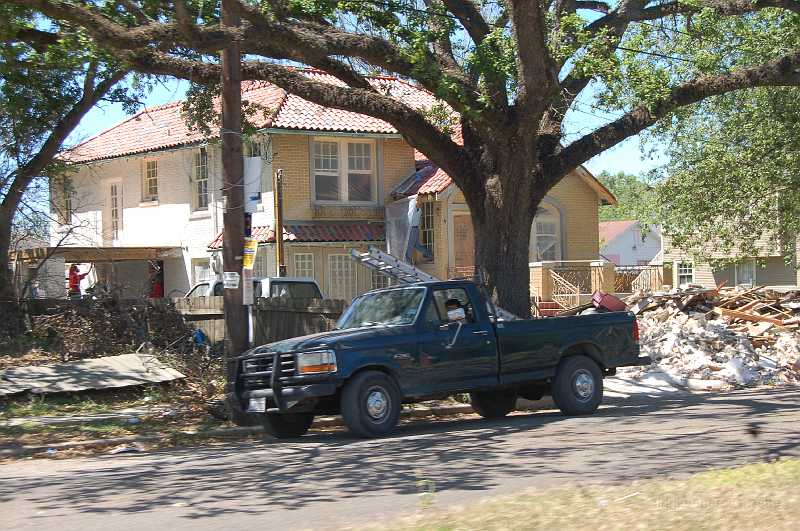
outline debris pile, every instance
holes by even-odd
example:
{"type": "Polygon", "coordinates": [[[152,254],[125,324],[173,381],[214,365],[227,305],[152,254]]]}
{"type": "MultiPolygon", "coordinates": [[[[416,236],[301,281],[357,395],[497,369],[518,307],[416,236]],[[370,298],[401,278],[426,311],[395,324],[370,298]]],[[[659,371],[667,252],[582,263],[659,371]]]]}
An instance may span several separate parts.
{"type": "Polygon", "coordinates": [[[48,351],[58,355],[61,361],[90,358],[131,352],[145,341],[160,349],[167,348],[184,338],[190,337],[192,331],[181,315],[172,305],[158,304],[148,300],[133,303],[122,301],[113,297],[104,297],[98,299],[82,301],[78,304],[69,304],[50,312],[32,317],[32,334],[46,345],[48,351]]]}
{"type": "Polygon", "coordinates": [[[642,354],[650,356],[654,364],[643,371],[661,370],[678,382],[690,379],[720,381],[729,386],[776,385],[800,382],[800,292],[780,293],[761,287],[747,290],[693,288],[666,293],[636,294],[626,300],[630,310],[639,316],[642,354]]]}

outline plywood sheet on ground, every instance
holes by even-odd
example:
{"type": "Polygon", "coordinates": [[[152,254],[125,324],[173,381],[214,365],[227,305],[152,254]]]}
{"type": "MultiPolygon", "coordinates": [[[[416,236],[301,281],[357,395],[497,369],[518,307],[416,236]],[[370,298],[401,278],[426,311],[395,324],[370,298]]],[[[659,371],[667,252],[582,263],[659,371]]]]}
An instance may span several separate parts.
{"type": "Polygon", "coordinates": [[[153,383],[159,383],[184,378],[183,374],[163,364],[152,355],[142,354],[127,354],[84,360],[78,362],[15,368],[0,371],[0,397],[27,391],[42,394],[125,387],[153,383]]]}

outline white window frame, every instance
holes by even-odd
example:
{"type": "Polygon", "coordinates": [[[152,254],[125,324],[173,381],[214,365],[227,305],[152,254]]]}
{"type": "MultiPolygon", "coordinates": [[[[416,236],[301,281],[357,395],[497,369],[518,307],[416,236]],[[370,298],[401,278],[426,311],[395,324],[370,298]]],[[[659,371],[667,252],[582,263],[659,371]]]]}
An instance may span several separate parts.
{"type": "Polygon", "coordinates": [[[144,160],[142,184],[142,202],[151,202],[158,201],[158,163],[157,159],[144,160]],[[152,165],[152,176],[151,173],[151,163],[152,165]],[[150,185],[154,182],[154,186],[150,185]]]}
{"type": "Polygon", "coordinates": [[[294,276],[299,277],[315,278],[315,274],[314,253],[295,253],[293,257],[294,276]]]}
{"type": "Polygon", "coordinates": [[[529,257],[531,261],[563,261],[562,246],[561,223],[560,214],[555,208],[542,203],[532,223],[529,247],[529,257]],[[546,258],[539,252],[539,238],[545,236],[555,238],[554,249],[554,256],[546,258]],[[537,222],[548,222],[553,224],[554,228],[552,232],[539,234],[537,222]]]}
{"type": "Polygon", "coordinates": [[[328,278],[327,287],[328,295],[333,299],[351,300],[357,294],[358,288],[358,276],[356,266],[356,262],[347,254],[330,254],[328,257],[328,278]],[[349,278],[342,276],[341,273],[349,273],[349,278]]]}
{"type": "Polygon", "coordinates": [[[752,280],[751,285],[755,286],[757,282],[757,267],[755,259],[748,259],[740,261],[734,264],[734,277],[735,285],[741,285],[744,281],[740,279],[742,268],[745,264],[748,268],[752,268],[752,280]]]}
{"type": "Polygon", "coordinates": [[[61,181],[60,186],[61,198],[62,212],[60,212],[60,221],[62,225],[71,225],[73,216],[76,215],[74,201],[76,193],[72,185],[71,181],[68,177],[64,177],[61,181]]]}
{"type": "Polygon", "coordinates": [[[680,286],[684,284],[694,284],[694,266],[693,262],[685,261],[681,261],[676,264],[676,275],[677,285],[680,286]],[[682,278],[688,278],[688,281],[682,281],[682,278]]]}
{"type": "Polygon", "coordinates": [[[390,287],[392,284],[392,278],[376,269],[371,269],[371,289],[380,289],[390,287]]]}
{"type": "Polygon", "coordinates": [[[379,162],[377,142],[373,139],[366,139],[346,137],[342,138],[324,136],[320,137],[312,137],[309,145],[310,159],[310,171],[312,198],[312,202],[316,204],[378,205],[380,196],[378,188],[378,168],[379,162]],[[315,146],[317,142],[335,143],[337,147],[337,170],[322,169],[318,171],[315,167],[315,146]],[[372,198],[368,201],[357,201],[349,199],[349,173],[370,175],[371,191],[372,198]],[[339,196],[337,200],[322,200],[316,198],[316,174],[323,175],[336,176],[338,180],[338,190],[339,196]],[[350,168],[349,144],[370,145],[370,155],[371,167],[369,171],[350,168]]]}
{"type": "Polygon", "coordinates": [[[426,249],[429,253],[430,259],[435,259],[435,201],[426,201],[420,203],[419,240],[420,245],[426,249]]]}
{"type": "Polygon", "coordinates": [[[193,280],[193,284],[197,284],[201,282],[209,282],[215,277],[211,267],[210,259],[206,258],[192,258],[191,261],[193,280]],[[200,275],[200,271],[205,271],[205,274],[200,275]]]}
{"type": "Polygon", "coordinates": [[[112,241],[118,241],[120,238],[120,234],[123,228],[123,186],[121,181],[109,182],[109,213],[111,236],[112,241]]]}
{"type": "Polygon", "coordinates": [[[193,196],[194,210],[199,211],[204,211],[209,209],[210,202],[209,183],[208,160],[208,152],[206,147],[201,147],[193,153],[193,196]]]}

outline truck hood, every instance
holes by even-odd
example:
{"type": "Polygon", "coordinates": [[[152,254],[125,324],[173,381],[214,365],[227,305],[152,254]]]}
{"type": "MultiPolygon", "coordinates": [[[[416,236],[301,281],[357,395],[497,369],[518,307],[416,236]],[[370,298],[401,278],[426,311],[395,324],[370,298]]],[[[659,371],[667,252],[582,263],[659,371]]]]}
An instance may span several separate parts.
{"type": "Polygon", "coordinates": [[[388,336],[394,336],[400,334],[408,333],[408,327],[404,326],[394,327],[368,327],[340,330],[335,330],[288,339],[260,346],[244,355],[262,352],[290,352],[326,348],[337,350],[345,350],[355,348],[376,341],[380,341],[388,336]]]}

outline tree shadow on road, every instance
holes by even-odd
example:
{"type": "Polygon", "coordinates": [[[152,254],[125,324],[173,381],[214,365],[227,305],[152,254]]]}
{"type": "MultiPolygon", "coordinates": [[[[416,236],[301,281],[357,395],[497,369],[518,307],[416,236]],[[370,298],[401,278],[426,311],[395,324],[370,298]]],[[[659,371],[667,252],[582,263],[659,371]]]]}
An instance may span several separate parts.
{"type": "Polygon", "coordinates": [[[777,390],[713,395],[676,395],[637,399],[617,399],[590,417],[568,418],[553,412],[526,413],[491,421],[476,418],[402,424],[391,437],[375,440],[355,440],[345,432],[319,432],[291,441],[252,441],[198,448],[171,449],[143,455],[101,457],[71,462],[63,471],[47,475],[9,476],[0,469],[0,501],[23,500],[48,514],[84,512],[125,514],[181,506],[185,518],[203,518],[233,513],[263,514],[278,510],[299,510],[314,504],[335,503],[346,499],[395,494],[416,494],[433,486],[436,491],[487,491],[511,480],[530,479],[531,484],[561,481],[620,481],[666,474],[686,474],[708,467],[728,466],[796,451],[800,442],[794,426],[800,410],[800,398],[793,392],[777,390]],[[754,421],[762,424],[756,436],[747,431],[754,421]],[[68,471],[79,468],[80,475],[68,471]]]}

